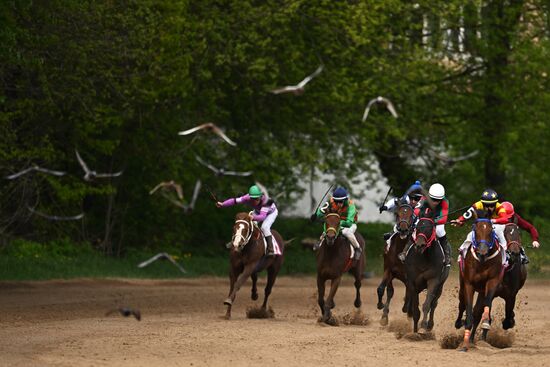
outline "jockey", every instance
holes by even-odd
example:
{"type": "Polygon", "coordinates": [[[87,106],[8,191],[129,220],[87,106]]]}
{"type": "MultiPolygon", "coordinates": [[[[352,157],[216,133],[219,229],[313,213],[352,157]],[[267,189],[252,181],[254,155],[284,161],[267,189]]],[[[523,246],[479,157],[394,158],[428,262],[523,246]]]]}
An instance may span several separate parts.
{"type": "MultiPolygon", "coordinates": [[[[445,226],[447,220],[449,209],[449,202],[445,195],[445,190],[444,186],[438,183],[430,185],[429,192],[429,198],[422,200],[415,210],[415,213],[418,218],[425,217],[430,217],[434,219],[436,236],[443,250],[445,257],[444,262],[445,266],[450,266],[450,254],[451,250],[449,242],[446,235],[445,226]]],[[[407,252],[412,243],[409,243],[403,251],[398,256],[401,261],[404,262],[406,257],[407,252]]]]}
{"type": "MultiPolygon", "coordinates": [[[[354,260],[360,260],[362,249],[355,235],[357,228],[357,224],[356,224],[358,215],[355,204],[353,202],[349,197],[347,190],[343,187],[339,187],[334,190],[331,198],[313,214],[310,219],[313,221],[324,216],[328,212],[339,213],[341,221],[340,226],[344,228],[340,231],[351,243],[355,250],[354,255],[354,260]]],[[[325,236],[324,232],[319,242],[314,246],[314,250],[318,249],[323,241],[325,236]]]]}
{"type": "Polygon", "coordinates": [[[266,256],[274,256],[271,228],[275,220],[278,215],[278,211],[275,203],[265,195],[257,185],[252,185],[247,194],[243,196],[228,199],[222,202],[216,202],[217,208],[234,206],[236,204],[246,204],[250,206],[254,209],[251,215],[251,219],[257,222],[262,222],[261,226],[261,230],[267,242],[266,256]]]}
{"type": "MultiPolygon", "coordinates": [[[[493,224],[493,229],[498,239],[498,241],[505,255],[507,246],[504,234],[504,224],[497,224],[493,221],[506,216],[506,210],[498,200],[498,195],[495,190],[489,188],[484,190],[481,196],[481,200],[474,203],[465,213],[455,220],[451,220],[451,224],[454,226],[463,226],[466,220],[470,219],[476,210],[485,210],[487,213],[493,224]]],[[[469,247],[472,242],[473,231],[470,231],[465,240],[459,249],[459,256],[469,247]]]]}
{"type": "MultiPolygon", "coordinates": [[[[401,200],[404,199],[407,204],[411,205],[412,208],[415,208],[418,204],[423,196],[422,192],[423,189],[419,180],[416,181],[409,187],[405,193],[402,198],[396,197],[391,199],[379,208],[380,215],[384,211],[389,211],[395,213],[398,207],[401,200]]],[[[384,240],[389,241],[393,234],[397,232],[396,224],[395,224],[392,232],[388,232],[383,235],[384,240]]]]}
{"type": "MultiPolygon", "coordinates": [[[[501,215],[497,218],[492,220],[493,223],[498,224],[502,224],[513,223],[517,224],[519,228],[529,232],[531,236],[533,248],[539,248],[540,244],[538,241],[538,232],[534,226],[530,223],[521,217],[515,212],[513,204],[509,202],[503,202],[502,206],[505,210],[505,215],[501,215]]],[[[529,260],[522,245],[521,245],[520,252],[521,258],[523,264],[528,264],[529,260]]]]}

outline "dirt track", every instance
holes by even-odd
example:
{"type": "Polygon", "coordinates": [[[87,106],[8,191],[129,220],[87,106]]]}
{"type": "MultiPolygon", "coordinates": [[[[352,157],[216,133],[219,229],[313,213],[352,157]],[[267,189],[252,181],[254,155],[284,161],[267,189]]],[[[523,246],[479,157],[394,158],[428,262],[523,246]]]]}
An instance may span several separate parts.
{"type": "MultiPolygon", "coordinates": [[[[488,366],[516,365],[550,366],[550,282],[528,279],[526,286],[520,293],[517,308],[515,339],[511,348],[498,349],[484,343],[467,353],[441,349],[438,340],[445,334],[452,333],[456,307],[457,277],[452,275],[447,282],[436,316],[435,332],[437,340],[415,342],[396,338],[395,334],[378,325],[380,313],[375,306],[376,287],[379,279],[365,279],[362,291],[363,311],[372,321],[366,326],[324,326],[317,323],[319,314],[315,298],[316,290],[314,277],[289,277],[278,279],[270,302],[275,312],[275,319],[246,319],[245,309],[252,304],[248,282],[238,295],[233,310],[233,319],[229,321],[222,319],[225,309],[222,302],[228,292],[228,280],[223,278],[208,278],[172,281],[136,280],[87,280],[9,283],[0,283],[0,366],[219,366],[266,365],[305,366],[321,365],[350,366],[400,366],[404,365],[447,366],[481,365],[488,366]],[[106,311],[117,306],[129,306],[141,309],[142,322],[116,315],[105,316],[106,311]]],[[[354,291],[351,278],[345,278],[336,297],[335,314],[341,317],[353,311],[354,291]]],[[[390,326],[407,319],[400,312],[403,287],[398,285],[390,315],[390,326]]],[[[500,299],[495,303],[496,320],[500,323],[504,303],[500,299]]],[[[263,276],[259,282],[261,293],[265,284],[263,276]]]]}

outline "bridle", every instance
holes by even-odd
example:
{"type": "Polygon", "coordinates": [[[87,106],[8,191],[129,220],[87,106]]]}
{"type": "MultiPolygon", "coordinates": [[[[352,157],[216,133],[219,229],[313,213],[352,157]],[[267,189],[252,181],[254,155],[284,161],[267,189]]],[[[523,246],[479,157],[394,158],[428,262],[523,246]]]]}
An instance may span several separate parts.
{"type": "Polygon", "coordinates": [[[492,228],[492,223],[490,219],[484,218],[480,218],[476,220],[472,226],[472,245],[476,251],[481,244],[485,244],[487,245],[489,250],[491,250],[496,240],[496,234],[492,228]],[[476,228],[476,224],[479,222],[488,222],[491,227],[491,232],[489,241],[483,239],[478,241],[476,238],[476,234],[475,230],[476,228]]]}
{"type": "Polygon", "coordinates": [[[402,234],[400,224],[405,223],[407,227],[407,230],[403,234],[410,235],[414,229],[414,217],[415,219],[414,211],[413,207],[409,204],[403,204],[398,207],[398,212],[401,208],[410,209],[412,213],[412,215],[406,220],[407,219],[402,219],[396,218],[400,220],[398,220],[396,224],[396,228],[399,233],[402,234]]]}
{"type": "Polygon", "coordinates": [[[252,236],[253,232],[253,227],[252,220],[237,219],[235,222],[235,225],[239,224],[238,229],[233,233],[232,240],[233,247],[237,250],[241,250],[250,240],[252,236]],[[246,235],[243,235],[242,232],[246,227],[246,235]]]}
{"type": "Polygon", "coordinates": [[[423,237],[425,241],[425,247],[428,248],[431,246],[436,237],[435,224],[433,219],[431,218],[422,218],[418,221],[429,221],[431,224],[432,229],[431,233],[429,237],[424,233],[420,232],[421,233],[417,233],[419,228],[427,227],[427,225],[417,225],[413,233],[413,241],[416,245],[418,237],[423,237]]]}
{"type": "MultiPolygon", "coordinates": [[[[330,226],[325,229],[326,234],[327,233],[330,232],[334,232],[335,236],[337,236],[339,231],[340,230],[336,227],[330,226]]],[[[337,213],[328,213],[327,215],[326,213],[325,219],[334,216],[338,216],[336,217],[340,218],[340,215],[337,213]]]]}

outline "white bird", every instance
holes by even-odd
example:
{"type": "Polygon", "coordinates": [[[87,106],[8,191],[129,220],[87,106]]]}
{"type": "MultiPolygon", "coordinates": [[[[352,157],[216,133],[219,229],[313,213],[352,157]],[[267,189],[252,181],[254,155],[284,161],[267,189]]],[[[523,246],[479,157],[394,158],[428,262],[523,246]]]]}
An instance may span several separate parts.
{"type": "Polygon", "coordinates": [[[474,157],[479,154],[479,150],[476,150],[472,152],[462,156],[456,157],[450,157],[446,154],[445,153],[441,153],[433,152],[433,156],[444,164],[450,166],[451,166],[460,161],[469,159],[474,157]]]}
{"type": "Polygon", "coordinates": [[[139,268],[143,268],[147,266],[153,262],[159,259],[166,259],[179,268],[182,273],[186,273],[185,269],[174,260],[172,256],[165,252],[162,252],[143,262],[139,264],[138,265],[139,268]]]}
{"type": "Polygon", "coordinates": [[[371,106],[375,103],[381,103],[385,104],[387,108],[394,118],[398,118],[398,115],[392,102],[388,99],[384,97],[378,96],[378,97],[373,99],[369,101],[364,112],[363,118],[362,121],[365,122],[368,116],[371,106]]]}
{"type": "Polygon", "coordinates": [[[233,146],[236,146],[237,144],[224,134],[222,130],[216,125],[214,123],[208,122],[210,123],[204,123],[193,128],[187,130],[181,131],[177,134],[182,135],[188,135],[200,130],[207,129],[211,130],[211,131],[219,136],[225,141],[229,144],[233,146]]]}
{"type": "Polygon", "coordinates": [[[189,204],[184,204],[182,201],[176,200],[167,196],[165,196],[165,198],[175,205],[183,209],[186,213],[190,213],[194,208],[199,193],[202,185],[202,184],[199,178],[196,182],[194,189],[192,198],[189,204]]]}
{"type": "Polygon", "coordinates": [[[199,156],[195,156],[197,161],[204,166],[208,168],[216,174],[216,175],[221,176],[242,176],[244,177],[252,175],[252,171],[241,172],[233,171],[227,171],[223,168],[219,169],[201,159],[199,156]]]}
{"type": "Polygon", "coordinates": [[[29,211],[30,211],[35,214],[41,216],[50,220],[61,221],[78,220],[84,217],[84,213],[81,213],[77,215],[73,216],[62,216],[64,217],[59,216],[55,216],[47,215],[43,213],[37,211],[30,207],[27,207],[29,211]]]}
{"type": "Polygon", "coordinates": [[[84,179],[86,181],[90,181],[94,178],[100,178],[117,177],[121,175],[122,171],[114,173],[98,173],[95,171],[90,170],[87,165],[81,157],[78,151],[75,149],[76,156],[78,160],[78,161],[85,172],[84,179]]]}
{"type": "Polygon", "coordinates": [[[11,180],[12,180],[28,173],[32,171],[36,171],[53,175],[58,176],[62,176],[66,174],[66,172],[58,171],[42,168],[36,165],[34,165],[24,170],[14,174],[5,177],[6,179],[11,180]]]}
{"type": "Polygon", "coordinates": [[[151,195],[156,192],[159,188],[162,188],[163,190],[167,190],[171,188],[175,190],[179,199],[182,200],[183,198],[182,186],[174,182],[176,181],[171,180],[169,181],[161,182],[150,191],[149,194],[151,195]]]}
{"type": "Polygon", "coordinates": [[[299,95],[305,92],[305,85],[322,72],[323,68],[325,68],[321,64],[316,70],[315,72],[308,76],[296,85],[290,86],[286,86],[284,87],[271,90],[270,92],[275,94],[288,93],[294,93],[295,95],[299,95]]]}

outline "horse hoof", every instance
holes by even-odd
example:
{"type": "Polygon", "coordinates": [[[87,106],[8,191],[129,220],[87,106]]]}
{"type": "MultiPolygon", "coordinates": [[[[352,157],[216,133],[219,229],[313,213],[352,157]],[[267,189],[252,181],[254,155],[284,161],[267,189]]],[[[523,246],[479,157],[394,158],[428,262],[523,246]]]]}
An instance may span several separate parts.
{"type": "Polygon", "coordinates": [[[488,330],[492,327],[491,326],[489,322],[487,321],[483,321],[481,324],[481,329],[488,330]]]}
{"type": "Polygon", "coordinates": [[[515,321],[514,319],[508,320],[509,319],[504,319],[502,322],[502,326],[504,330],[507,330],[514,327],[515,325],[515,321]]]}
{"type": "Polygon", "coordinates": [[[252,293],[251,295],[251,299],[255,301],[256,300],[258,299],[258,294],[256,293],[252,293]]]}
{"type": "Polygon", "coordinates": [[[427,334],[427,330],[423,327],[422,327],[418,330],[418,334],[423,335],[427,334]]]}
{"type": "Polygon", "coordinates": [[[377,305],[377,309],[381,310],[382,309],[384,308],[384,304],[380,302],[378,302],[377,305]]]}
{"type": "Polygon", "coordinates": [[[231,319],[231,315],[229,314],[227,314],[223,317],[227,320],[230,320],[231,319]]]}
{"type": "Polygon", "coordinates": [[[388,324],[388,317],[386,316],[382,316],[379,323],[380,323],[381,326],[387,326],[388,324]]]}
{"type": "Polygon", "coordinates": [[[231,306],[232,304],[232,300],[229,298],[228,298],[224,301],[224,305],[231,306]]]}
{"type": "Polygon", "coordinates": [[[357,308],[360,308],[362,304],[363,303],[359,300],[357,300],[354,302],[354,306],[357,308]]]}
{"type": "Polygon", "coordinates": [[[458,350],[461,352],[467,352],[468,350],[468,348],[464,347],[458,350]]]}
{"type": "Polygon", "coordinates": [[[456,329],[460,329],[464,324],[463,320],[461,318],[460,320],[456,320],[455,323],[455,327],[456,329]]]}

